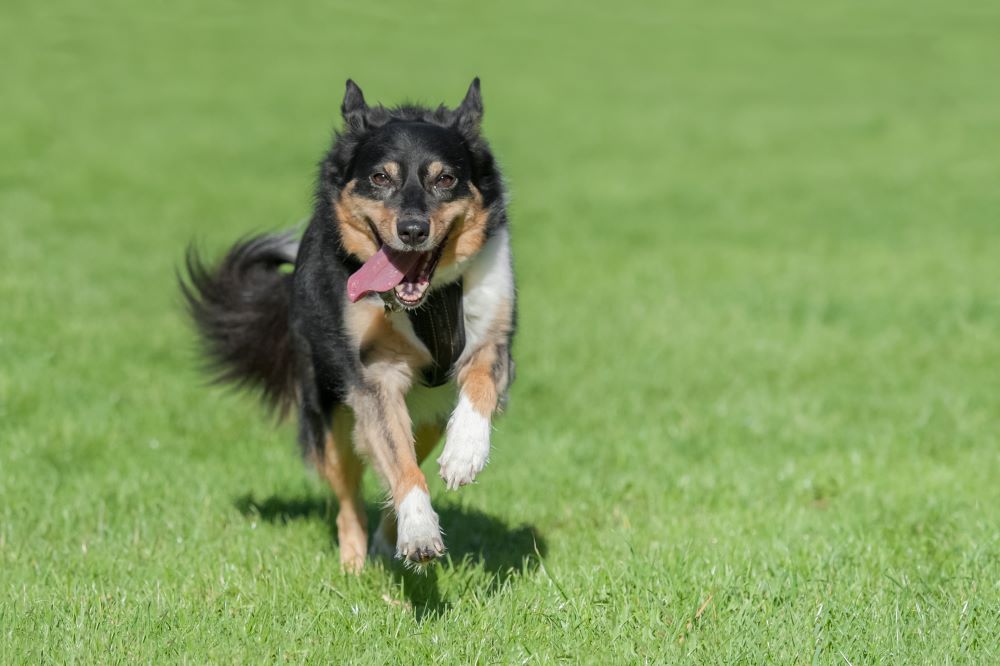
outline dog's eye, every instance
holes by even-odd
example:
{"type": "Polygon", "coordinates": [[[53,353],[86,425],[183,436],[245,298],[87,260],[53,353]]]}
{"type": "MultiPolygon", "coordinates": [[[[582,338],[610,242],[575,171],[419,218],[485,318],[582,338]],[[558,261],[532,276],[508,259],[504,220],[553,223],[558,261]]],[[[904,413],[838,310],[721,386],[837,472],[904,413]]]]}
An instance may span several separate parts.
{"type": "Polygon", "coordinates": [[[456,181],[455,177],[449,174],[442,174],[437,177],[435,183],[435,187],[443,189],[448,189],[455,185],[456,181]]]}
{"type": "Polygon", "coordinates": [[[376,172],[370,176],[370,180],[374,185],[382,187],[388,186],[392,182],[388,175],[382,172],[376,172]]]}

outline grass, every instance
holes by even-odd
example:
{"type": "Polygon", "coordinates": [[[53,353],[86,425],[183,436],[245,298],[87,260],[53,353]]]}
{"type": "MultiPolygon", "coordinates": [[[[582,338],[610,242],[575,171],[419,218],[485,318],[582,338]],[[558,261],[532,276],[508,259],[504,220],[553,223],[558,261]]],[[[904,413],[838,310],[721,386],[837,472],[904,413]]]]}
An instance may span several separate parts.
{"type": "MultiPolygon", "coordinates": [[[[0,662],[523,662],[986,663],[1000,660],[1000,91],[995,84],[1000,12],[994,6],[892,1],[877,3],[505,3],[486,6],[386,2],[337,8],[319,3],[35,3],[12,0],[0,20],[0,304],[0,662]],[[172,275],[187,240],[198,237],[214,253],[244,232],[289,226],[308,214],[313,170],[336,120],[344,78],[354,77],[372,100],[458,101],[475,73],[483,77],[487,129],[510,179],[521,306],[517,384],[480,484],[449,494],[428,466],[451,557],[422,576],[375,565],[356,578],[339,573],[329,493],[297,460],[291,426],[270,424],[250,398],[202,386],[172,275]]],[[[370,478],[365,492],[374,513],[382,493],[370,478]]]]}

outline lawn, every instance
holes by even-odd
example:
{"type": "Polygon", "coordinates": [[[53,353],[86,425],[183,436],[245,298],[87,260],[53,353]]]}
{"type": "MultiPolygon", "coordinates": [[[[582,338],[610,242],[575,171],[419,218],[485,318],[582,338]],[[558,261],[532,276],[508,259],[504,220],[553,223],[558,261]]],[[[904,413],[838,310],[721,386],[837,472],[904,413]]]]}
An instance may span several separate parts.
{"type": "MultiPolygon", "coordinates": [[[[0,625],[0,663],[76,662],[661,663],[986,663],[1000,660],[1000,10],[986,3],[738,3],[429,3],[99,2],[7,0],[0,12],[0,625]],[[507,415],[497,424],[492,461],[476,485],[449,493],[427,465],[450,556],[421,575],[377,564],[355,577],[340,572],[329,491],[298,459],[292,424],[271,423],[251,397],[204,386],[173,276],[187,241],[195,237],[213,255],[245,232],[291,226],[309,214],[314,168],[337,123],[344,78],[359,80],[369,100],[457,103],[476,74],[482,76],[487,132],[509,179],[520,304],[518,375],[507,415]]],[[[370,477],[365,491],[373,519],[384,494],[370,477]]]]}

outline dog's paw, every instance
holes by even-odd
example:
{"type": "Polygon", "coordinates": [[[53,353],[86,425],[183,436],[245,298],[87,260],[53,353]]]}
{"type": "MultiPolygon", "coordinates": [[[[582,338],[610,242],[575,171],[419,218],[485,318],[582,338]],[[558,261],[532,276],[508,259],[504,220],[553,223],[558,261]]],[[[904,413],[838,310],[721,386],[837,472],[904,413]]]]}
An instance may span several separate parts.
{"type": "Polygon", "coordinates": [[[448,424],[446,444],[443,451],[437,461],[440,466],[440,475],[449,489],[454,490],[472,482],[488,461],[490,450],[490,421],[478,413],[463,395],[448,424]]]}
{"type": "Polygon", "coordinates": [[[341,569],[347,573],[358,574],[363,570],[365,564],[366,558],[364,553],[350,552],[342,550],[340,556],[341,569]]]}
{"type": "Polygon", "coordinates": [[[428,494],[419,488],[413,488],[399,505],[397,516],[397,540],[395,554],[397,558],[420,564],[425,563],[443,554],[445,550],[438,522],[438,517],[431,506],[428,494]]]}
{"type": "Polygon", "coordinates": [[[455,490],[474,481],[478,473],[482,471],[488,461],[489,447],[489,442],[464,440],[459,443],[453,444],[453,440],[449,438],[444,451],[437,461],[440,466],[440,475],[449,490],[455,490]]]}

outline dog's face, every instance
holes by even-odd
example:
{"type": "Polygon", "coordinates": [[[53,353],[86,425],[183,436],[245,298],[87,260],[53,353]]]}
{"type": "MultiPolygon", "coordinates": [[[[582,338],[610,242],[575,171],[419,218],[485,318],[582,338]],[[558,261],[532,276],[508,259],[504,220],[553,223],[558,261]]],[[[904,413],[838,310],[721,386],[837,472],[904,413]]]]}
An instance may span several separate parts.
{"type": "MultiPolygon", "coordinates": [[[[462,106],[451,114],[455,122],[441,124],[419,120],[390,119],[383,124],[368,123],[363,115],[369,111],[362,98],[360,111],[351,108],[351,83],[344,103],[345,117],[359,135],[344,184],[334,205],[343,248],[365,264],[359,274],[367,270],[372,274],[388,261],[403,278],[390,289],[397,303],[408,309],[420,305],[428,293],[435,271],[464,261],[479,251],[485,239],[487,213],[475,180],[469,142],[461,124],[463,109],[470,106],[469,96],[474,96],[472,114],[482,115],[476,81],[462,106]]],[[[376,286],[369,286],[363,291],[383,291],[376,286]]],[[[370,285],[380,284],[371,277],[370,285]]]]}

